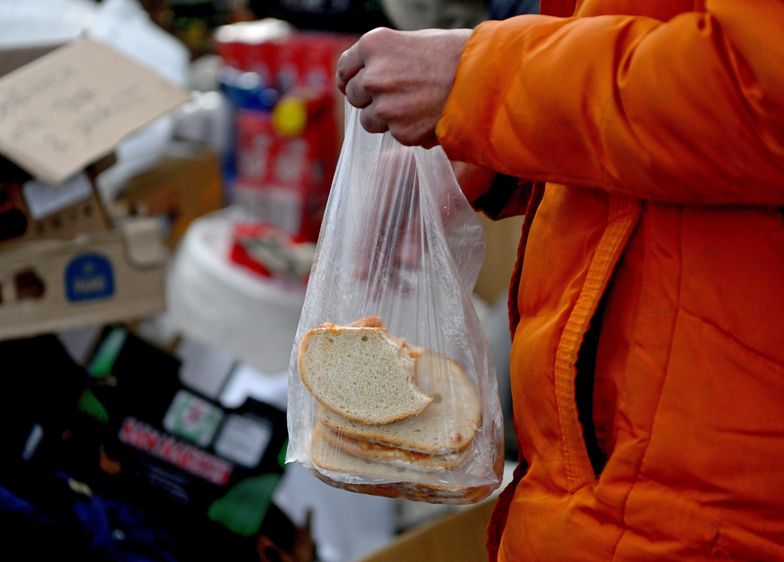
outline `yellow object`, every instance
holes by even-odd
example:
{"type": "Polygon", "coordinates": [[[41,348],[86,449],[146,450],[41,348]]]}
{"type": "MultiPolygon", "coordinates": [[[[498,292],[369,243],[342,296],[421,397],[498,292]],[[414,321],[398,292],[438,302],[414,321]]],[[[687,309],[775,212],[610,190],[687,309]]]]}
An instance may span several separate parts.
{"type": "Polygon", "coordinates": [[[296,98],[286,98],[277,103],[273,111],[272,116],[273,126],[278,133],[285,136],[299,136],[303,131],[307,122],[307,109],[304,100],[296,98]]]}

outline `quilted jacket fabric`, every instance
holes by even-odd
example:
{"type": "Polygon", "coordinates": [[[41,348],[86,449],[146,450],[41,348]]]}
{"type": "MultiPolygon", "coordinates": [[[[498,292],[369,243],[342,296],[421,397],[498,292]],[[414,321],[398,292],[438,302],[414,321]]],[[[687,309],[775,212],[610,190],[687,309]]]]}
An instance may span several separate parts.
{"type": "MultiPolygon", "coordinates": [[[[490,559],[502,561],[541,561],[784,560],[784,136],[784,0],[586,0],[578,2],[542,1],[543,14],[480,24],[467,45],[437,133],[450,157],[537,182],[533,188],[492,196],[524,208],[518,199],[532,195],[510,301],[514,329],[511,368],[515,424],[525,466],[499,502],[489,528],[490,559]],[[591,357],[591,417],[586,425],[576,382],[585,357],[591,357]],[[588,442],[594,440],[606,461],[598,468],[589,455],[588,442]],[[599,328],[590,350],[585,336],[599,328]]],[[[467,191],[469,201],[488,201],[488,193],[467,191]]]]}

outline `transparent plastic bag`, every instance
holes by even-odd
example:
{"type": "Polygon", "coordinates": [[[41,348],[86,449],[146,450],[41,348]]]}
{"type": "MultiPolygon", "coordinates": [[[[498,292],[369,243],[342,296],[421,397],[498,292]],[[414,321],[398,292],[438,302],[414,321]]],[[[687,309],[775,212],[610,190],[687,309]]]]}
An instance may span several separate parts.
{"type": "Polygon", "coordinates": [[[330,195],[290,363],[288,415],[290,441],[286,461],[297,461],[328,484],[353,491],[439,503],[467,503],[481,500],[499,486],[503,467],[502,422],[495,373],[485,336],[473,307],[471,295],[483,257],[484,247],[482,227],[458,186],[449,161],[440,146],[429,150],[401,145],[389,134],[369,134],[360,127],[358,110],[348,108],[344,143],[330,195]]]}

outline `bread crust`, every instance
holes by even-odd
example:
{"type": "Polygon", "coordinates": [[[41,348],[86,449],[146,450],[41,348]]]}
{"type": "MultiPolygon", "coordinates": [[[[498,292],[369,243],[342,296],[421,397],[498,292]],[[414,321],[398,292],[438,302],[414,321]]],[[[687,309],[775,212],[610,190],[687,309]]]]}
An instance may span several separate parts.
{"type": "MultiPolygon", "coordinates": [[[[428,482],[434,478],[434,473],[406,469],[403,473],[398,472],[393,466],[382,463],[376,463],[363,459],[357,459],[367,467],[374,467],[375,474],[363,474],[359,471],[353,470],[349,471],[346,466],[342,466],[339,460],[339,455],[348,455],[333,447],[323,438],[324,431],[317,426],[313,431],[311,445],[311,461],[314,466],[309,471],[330,486],[350,491],[393,498],[405,498],[432,503],[466,504],[478,502],[490,495],[497,486],[493,485],[473,486],[463,486],[455,484],[428,482]],[[323,471],[339,474],[349,474],[356,479],[364,477],[379,478],[379,470],[392,482],[379,484],[355,482],[346,482],[334,479],[323,471]]],[[[503,458],[498,465],[494,467],[496,474],[500,474],[503,468],[503,458]]]]}
{"type": "Polygon", "coordinates": [[[338,434],[327,427],[321,427],[321,438],[334,447],[354,456],[368,460],[392,464],[423,471],[453,470],[466,461],[465,450],[461,452],[452,452],[445,454],[427,454],[405,449],[390,447],[338,434]]]}

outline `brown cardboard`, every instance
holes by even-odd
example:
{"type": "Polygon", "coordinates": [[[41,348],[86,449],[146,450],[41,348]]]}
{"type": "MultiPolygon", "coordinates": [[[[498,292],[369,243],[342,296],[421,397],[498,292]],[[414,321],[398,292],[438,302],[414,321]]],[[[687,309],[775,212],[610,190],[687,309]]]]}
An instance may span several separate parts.
{"type": "Polygon", "coordinates": [[[109,153],[125,136],[186,100],[186,93],[148,69],[100,42],[83,38],[55,50],[7,74],[0,79],[0,152],[32,175],[51,185],[58,185],[93,161],[109,153]]]}
{"type": "Polygon", "coordinates": [[[516,258],[523,222],[523,217],[513,217],[497,221],[492,221],[482,214],[477,213],[485,231],[485,255],[475,288],[475,293],[479,296],[488,304],[493,305],[501,298],[505,298],[507,293],[516,258]]]}
{"type": "Polygon", "coordinates": [[[112,231],[91,233],[68,240],[32,240],[6,245],[0,253],[0,339],[19,337],[88,325],[139,319],[162,310],[164,306],[164,267],[166,252],[160,238],[160,228],[157,221],[149,219],[132,219],[112,231]]]}
{"type": "Polygon", "coordinates": [[[405,533],[389,546],[366,557],[359,562],[485,562],[487,558],[486,547],[486,527],[495,501],[487,501],[413,531],[405,533]]]}
{"type": "Polygon", "coordinates": [[[177,150],[170,150],[155,167],[136,176],[128,182],[116,203],[121,206],[148,216],[166,216],[170,221],[170,230],[167,242],[170,247],[175,247],[186,231],[191,222],[198,217],[222,208],[222,182],[219,159],[215,152],[201,146],[179,144],[177,150]]]}

